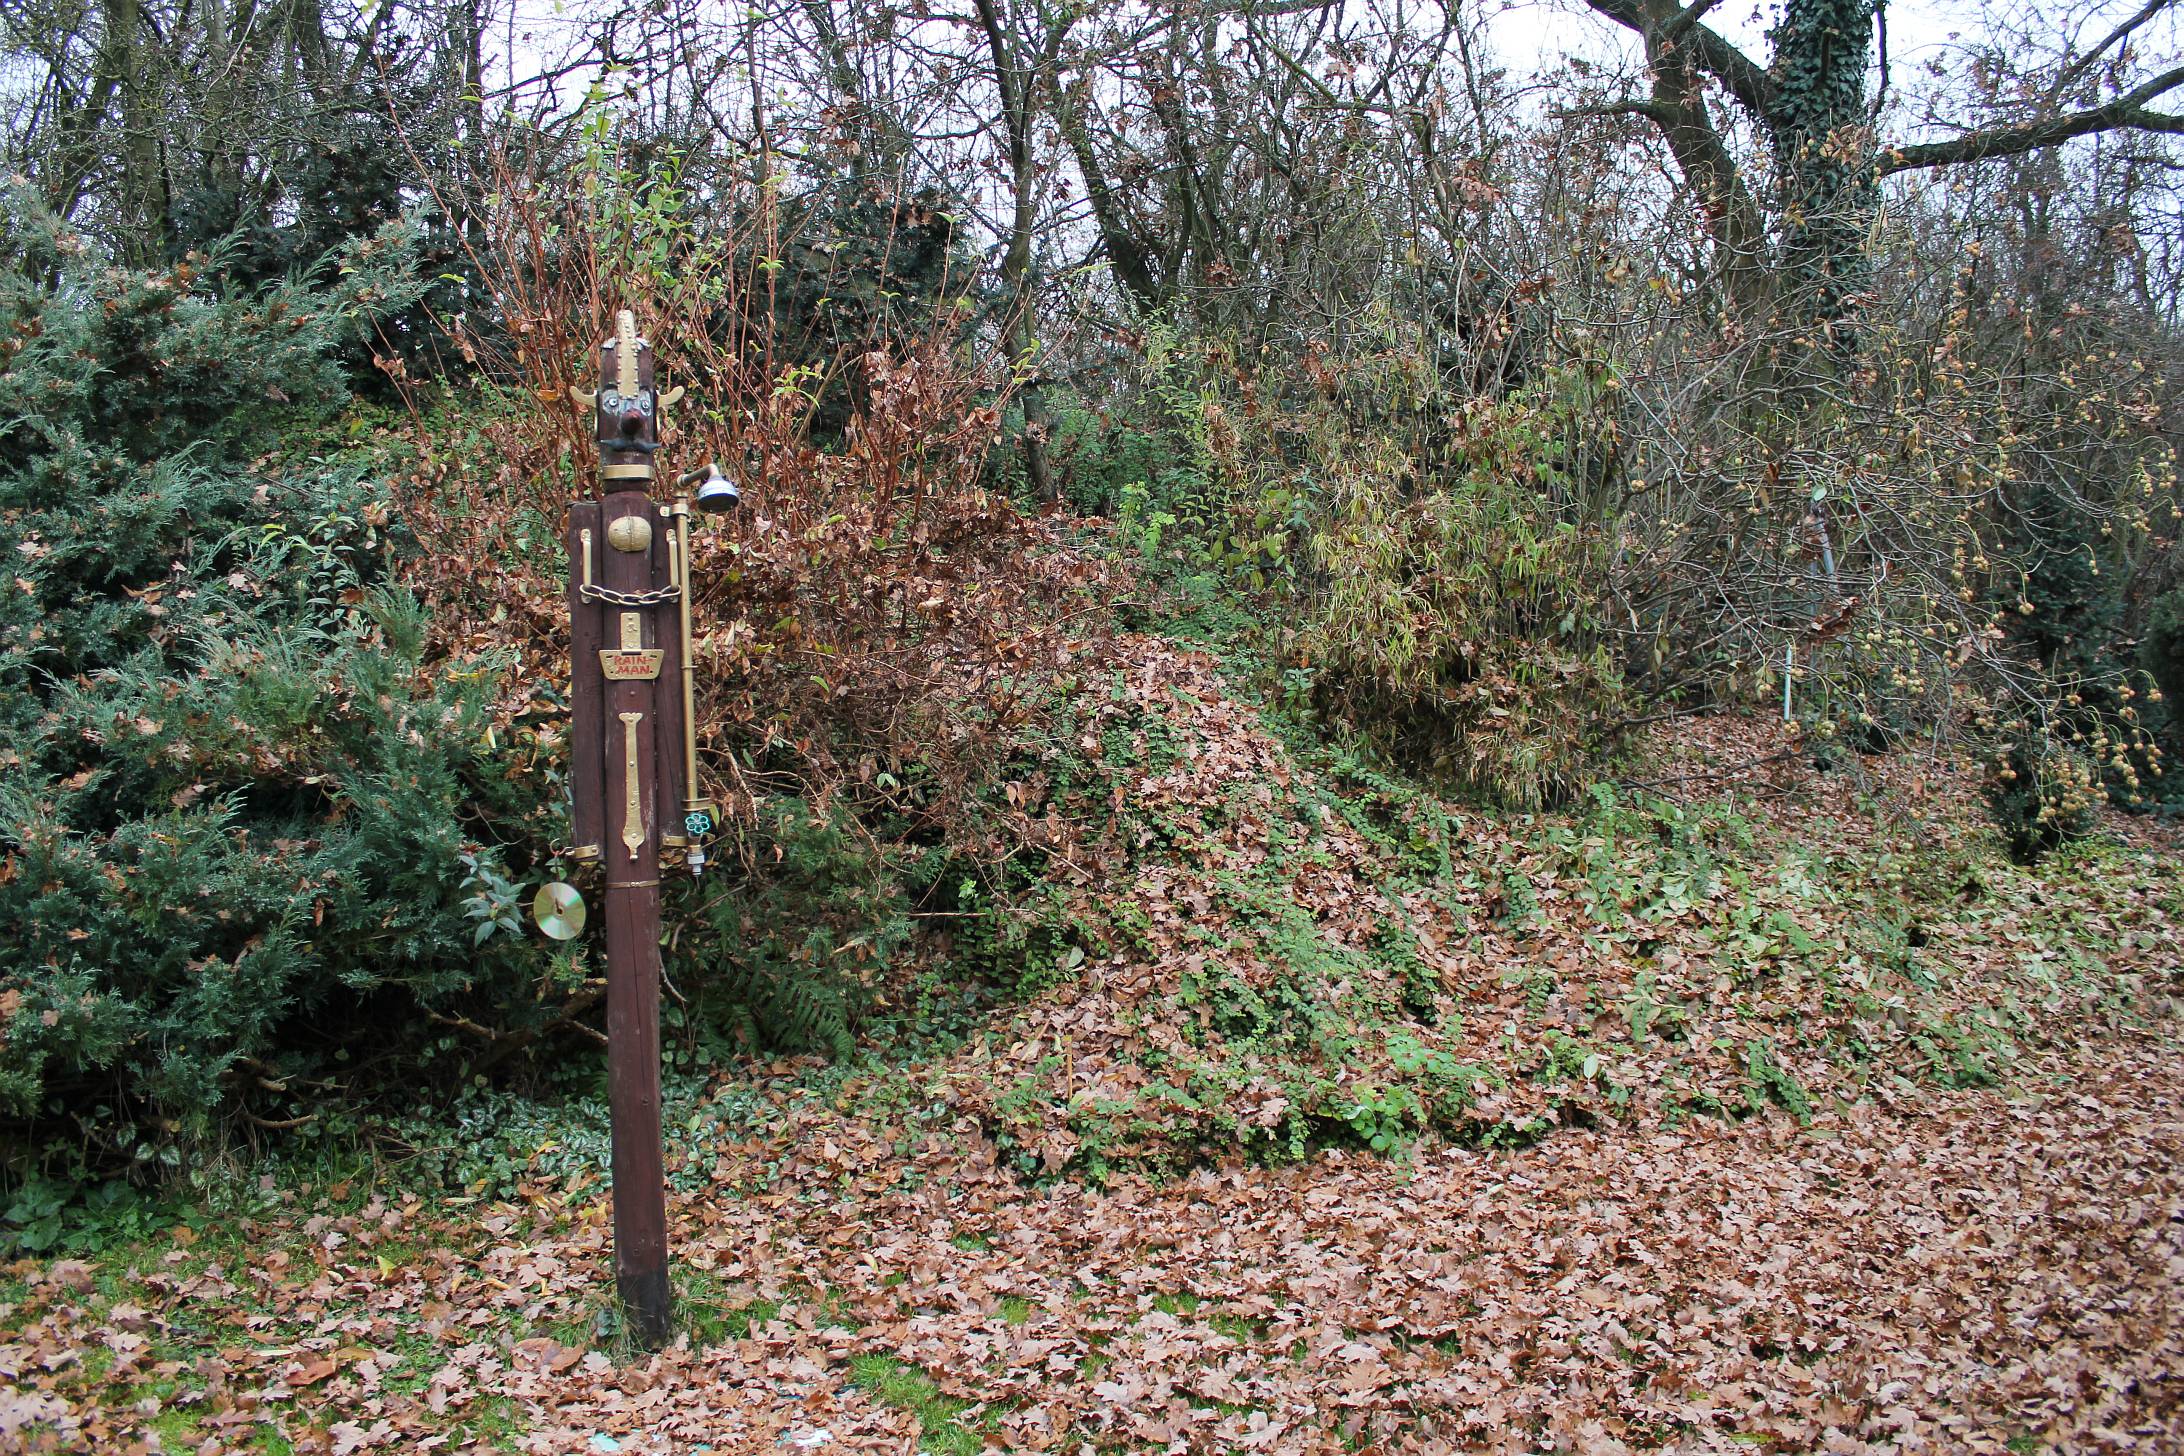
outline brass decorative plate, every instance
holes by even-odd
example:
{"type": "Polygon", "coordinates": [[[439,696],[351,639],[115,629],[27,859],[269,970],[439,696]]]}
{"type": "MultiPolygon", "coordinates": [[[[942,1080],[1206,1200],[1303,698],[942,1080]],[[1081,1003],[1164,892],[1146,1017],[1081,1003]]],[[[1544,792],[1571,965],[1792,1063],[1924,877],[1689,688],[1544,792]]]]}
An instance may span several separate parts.
{"type": "Polygon", "coordinates": [[[599,652],[603,676],[611,681],[644,680],[656,679],[660,674],[664,653],[664,649],[606,649],[599,652]]]}

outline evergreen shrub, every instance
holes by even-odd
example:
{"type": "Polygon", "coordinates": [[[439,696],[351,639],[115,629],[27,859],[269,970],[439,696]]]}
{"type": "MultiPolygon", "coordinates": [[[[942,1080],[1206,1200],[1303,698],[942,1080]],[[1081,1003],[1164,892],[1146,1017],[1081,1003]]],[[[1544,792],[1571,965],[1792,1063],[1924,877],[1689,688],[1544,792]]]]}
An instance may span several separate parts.
{"type": "Polygon", "coordinates": [[[475,916],[486,885],[507,883],[546,826],[525,823],[547,792],[517,783],[491,736],[492,663],[434,660],[423,607],[396,578],[403,548],[385,487],[367,453],[307,454],[293,440],[327,437],[349,394],[336,356],[376,319],[415,301],[406,234],[396,228],[349,246],[319,274],[248,292],[224,291],[218,253],[153,273],[111,269],[77,236],[12,197],[0,222],[23,265],[0,275],[0,944],[0,1127],[20,1155],[65,1139],[84,1163],[144,1171],[249,1123],[297,1126],[336,1081],[410,1075],[447,1041],[432,1015],[478,1005],[535,1006],[537,955],[513,955],[504,912],[475,916]]]}

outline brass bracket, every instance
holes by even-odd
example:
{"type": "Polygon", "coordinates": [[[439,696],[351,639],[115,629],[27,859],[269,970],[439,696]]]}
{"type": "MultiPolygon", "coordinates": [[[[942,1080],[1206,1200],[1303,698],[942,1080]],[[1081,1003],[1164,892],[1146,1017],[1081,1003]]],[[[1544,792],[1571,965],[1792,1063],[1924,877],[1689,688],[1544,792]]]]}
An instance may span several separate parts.
{"type": "Polygon", "coordinates": [[[652,680],[658,678],[664,659],[664,649],[643,647],[643,614],[638,611],[625,611],[620,614],[620,649],[602,649],[599,654],[603,676],[611,681],[652,680]]]}
{"type": "Polygon", "coordinates": [[[625,821],[620,835],[631,862],[637,861],[646,838],[642,817],[642,802],[640,786],[637,726],[645,716],[640,712],[622,712],[617,715],[625,730],[625,821]]]}

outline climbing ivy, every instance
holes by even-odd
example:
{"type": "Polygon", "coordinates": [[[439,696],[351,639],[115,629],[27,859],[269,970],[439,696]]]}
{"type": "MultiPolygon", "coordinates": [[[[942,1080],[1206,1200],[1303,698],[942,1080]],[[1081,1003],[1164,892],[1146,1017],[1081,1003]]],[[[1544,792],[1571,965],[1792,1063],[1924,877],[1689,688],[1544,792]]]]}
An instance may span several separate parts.
{"type": "Polygon", "coordinates": [[[1827,327],[1839,350],[1851,345],[1843,323],[1869,272],[1863,239],[1877,192],[1872,168],[1866,82],[1878,5],[1875,0],[1785,0],[1780,21],[1770,33],[1777,92],[1767,114],[1783,223],[1781,263],[1788,296],[1809,322],[1827,327]]]}

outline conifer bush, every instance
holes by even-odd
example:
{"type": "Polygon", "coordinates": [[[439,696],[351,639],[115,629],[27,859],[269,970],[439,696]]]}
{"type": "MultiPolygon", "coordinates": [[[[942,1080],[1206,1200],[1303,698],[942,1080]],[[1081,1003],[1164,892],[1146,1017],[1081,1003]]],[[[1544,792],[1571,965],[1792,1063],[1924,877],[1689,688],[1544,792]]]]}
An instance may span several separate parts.
{"type": "Polygon", "coordinates": [[[0,598],[0,1127],[19,1150],[65,1138],[96,1164],[178,1160],[180,1149],[251,1121],[287,1126],[312,1117],[315,1079],[409,1073],[432,1051],[433,1012],[491,997],[521,1006],[536,1001],[518,979],[536,967],[479,936],[464,901],[533,839],[523,816],[548,795],[515,785],[489,740],[491,664],[434,661],[421,604],[396,578],[403,544],[373,461],[282,448],[283,435],[326,428],[349,396],[335,353],[416,295],[399,229],[353,245],[318,276],[247,293],[223,292],[217,254],[151,273],[114,270],[65,229],[9,198],[3,226],[25,266],[0,276],[0,528],[7,567],[0,598]]]}

